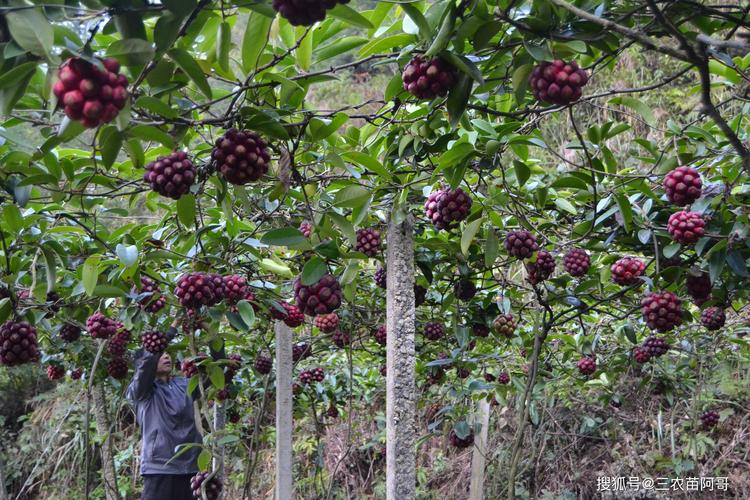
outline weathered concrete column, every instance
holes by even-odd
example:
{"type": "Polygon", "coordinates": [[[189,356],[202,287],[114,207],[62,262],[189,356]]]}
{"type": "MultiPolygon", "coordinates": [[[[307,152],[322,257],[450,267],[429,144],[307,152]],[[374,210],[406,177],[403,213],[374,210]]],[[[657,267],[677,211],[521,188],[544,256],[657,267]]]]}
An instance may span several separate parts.
{"type": "Polygon", "coordinates": [[[275,325],[276,357],[276,480],[275,499],[280,500],[292,500],[293,494],[292,443],[293,421],[292,368],[293,368],[292,349],[293,337],[291,329],[281,321],[277,321],[275,325]]]}
{"type": "Polygon", "coordinates": [[[402,223],[389,222],[387,241],[387,395],[386,406],[387,427],[386,464],[387,469],[386,490],[388,500],[409,500],[415,498],[416,483],[415,360],[415,315],[414,290],[413,218],[408,214],[402,223]]]}
{"type": "Polygon", "coordinates": [[[472,458],[472,467],[469,500],[484,500],[484,487],[486,460],[488,449],[488,437],[490,410],[490,403],[485,399],[481,399],[478,404],[478,412],[479,420],[482,426],[479,435],[475,436],[475,440],[472,458]]]}
{"type": "MultiPolygon", "coordinates": [[[[213,469],[215,471],[215,477],[218,477],[222,482],[222,484],[226,484],[225,465],[225,445],[219,445],[213,453],[213,469]]],[[[214,406],[213,424],[214,430],[219,432],[225,428],[226,420],[226,408],[223,402],[217,402],[214,406]]],[[[219,497],[219,500],[225,497],[223,490],[219,497]]]]}

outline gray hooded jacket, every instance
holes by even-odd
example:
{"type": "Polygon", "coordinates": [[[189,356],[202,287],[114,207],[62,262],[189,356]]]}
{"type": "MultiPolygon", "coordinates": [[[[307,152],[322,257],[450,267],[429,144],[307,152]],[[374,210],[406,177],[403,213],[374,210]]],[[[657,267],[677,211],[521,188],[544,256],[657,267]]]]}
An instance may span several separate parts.
{"type": "Polygon", "coordinates": [[[173,459],[176,446],[187,443],[202,443],[202,438],[196,427],[194,419],[193,400],[187,393],[188,380],[183,377],[172,377],[167,383],[155,379],[158,360],[161,354],[153,354],[141,349],[136,353],[135,364],[135,373],[126,393],[126,397],[135,409],[137,420],[142,430],[141,475],[158,474],[184,475],[198,472],[197,457],[200,452],[200,447],[193,447],[173,459]]]}

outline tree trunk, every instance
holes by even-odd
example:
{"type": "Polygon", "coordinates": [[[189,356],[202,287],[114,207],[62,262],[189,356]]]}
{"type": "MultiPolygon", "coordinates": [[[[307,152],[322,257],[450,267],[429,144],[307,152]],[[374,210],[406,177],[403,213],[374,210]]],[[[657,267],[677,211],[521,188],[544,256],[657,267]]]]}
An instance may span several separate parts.
{"type": "Polygon", "coordinates": [[[98,434],[104,437],[101,445],[102,473],[102,477],[104,482],[105,498],[108,500],[119,500],[120,496],[117,484],[117,479],[111,440],[110,437],[110,420],[107,413],[107,400],[105,390],[103,385],[100,383],[93,386],[94,415],[98,434]]]}
{"type": "Polygon", "coordinates": [[[483,500],[484,496],[484,482],[485,476],[486,458],[488,450],[488,437],[490,410],[490,403],[485,399],[479,400],[479,416],[482,427],[480,433],[475,439],[475,445],[473,450],[472,463],[472,468],[469,500],[483,500]]]}
{"type": "MultiPolygon", "coordinates": [[[[292,352],[292,330],[281,321],[277,321],[275,326],[276,348],[276,482],[275,499],[280,500],[291,500],[293,496],[293,486],[292,443],[293,421],[292,369],[293,365],[292,352]]],[[[261,414],[258,418],[262,418],[261,414]]]]}
{"type": "Polygon", "coordinates": [[[387,438],[386,453],[386,492],[388,500],[407,500],[415,498],[416,483],[415,362],[415,314],[414,289],[413,218],[408,214],[400,224],[391,219],[388,227],[387,268],[387,355],[386,434],[387,438]]]}

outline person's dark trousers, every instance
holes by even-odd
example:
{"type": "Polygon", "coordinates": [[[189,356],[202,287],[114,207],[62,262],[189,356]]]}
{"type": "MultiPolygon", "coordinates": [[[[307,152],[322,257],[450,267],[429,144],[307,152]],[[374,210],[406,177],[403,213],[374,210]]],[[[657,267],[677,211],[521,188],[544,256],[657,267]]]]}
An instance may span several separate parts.
{"type": "Polygon", "coordinates": [[[144,484],[142,496],[142,500],[194,500],[190,484],[190,479],[193,475],[165,475],[160,474],[156,475],[142,475],[144,484]]]}

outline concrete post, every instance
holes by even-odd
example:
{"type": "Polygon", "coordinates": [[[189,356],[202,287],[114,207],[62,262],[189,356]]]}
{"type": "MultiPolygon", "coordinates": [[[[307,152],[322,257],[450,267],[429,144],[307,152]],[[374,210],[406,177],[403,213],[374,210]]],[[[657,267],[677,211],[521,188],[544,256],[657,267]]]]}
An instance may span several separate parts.
{"type": "Polygon", "coordinates": [[[292,349],[293,337],[291,329],[281,321],[277,321],[275,325],[276,355],[276,485],[275,496],[276,500],[292,500],[293,494],[292,443],[293,420],[292,369],[293,368],[292,349]]]}
{"type": "Polygon", "coordinates": [[[469,500],[484,500],[484,482],[485,476],[486,458],[488,450],[488,435],[490,411],[490,403],[485,399],[481,399],[478,404],[478,409],[479,419],[482,425],[479,435],[475,436],[475,443],[472,458],[472,467],[469,500]]]}

